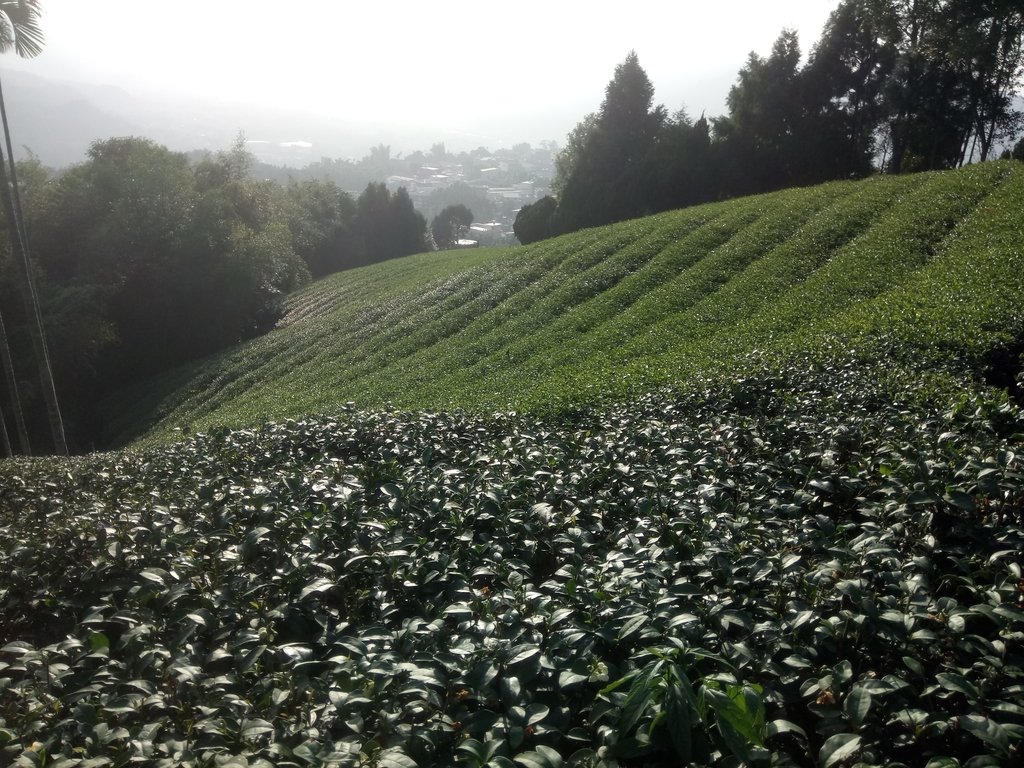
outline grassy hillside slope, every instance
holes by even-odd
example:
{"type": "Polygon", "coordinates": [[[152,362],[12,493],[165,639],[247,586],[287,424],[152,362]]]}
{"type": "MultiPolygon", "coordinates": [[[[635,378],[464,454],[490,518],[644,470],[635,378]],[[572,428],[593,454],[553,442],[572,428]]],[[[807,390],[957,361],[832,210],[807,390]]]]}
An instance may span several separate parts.
{"type": "Polygon", "coordinates": [[[652,768],[685,765],[817,768],[847,766],[971,768],[1022,764],[1024,736],[1024,408],[997,392],[980,390],[986,363],[1002,348],[1008,372],[1024,338],[1024,164],[995,163],[950,173],[827,185],[699,208],[584,232],[522,249],[429,254],[338,275],[294,296],[281,329],[163,381],[121,415],[125,429],[158,418],[152,441],[195,429],[323,410],[331,413],[234,430],[211,430],[167,445],[79,457],[0,460],[0,766],[115,766],[652,768]],[[534,414],[338,407],[346,399],[413,405],[527,406],[534,414]]]}
{"type": "Polygon", "coordinates": [[[280,329],[164,379],[135,398],[120,398],[113,410],[113,432],[131,439],[151,425],[154,439],[221,425],[240,425],[327,411],[349,400],[366,407],[390,402],[401,407],[553,410],[636,393],[656,385],[678,383],[695,373],[731,368],[750,351],[775,355],[844,349],[899,369],[980,372],[991,350],[1014,343],[1024,329],[1024,209],[1024,165],[1000,161],[951,172],[836,183],[708,205],[576,233],[527,247],[425,254],[339,274],[292,296],[280,329]]]}

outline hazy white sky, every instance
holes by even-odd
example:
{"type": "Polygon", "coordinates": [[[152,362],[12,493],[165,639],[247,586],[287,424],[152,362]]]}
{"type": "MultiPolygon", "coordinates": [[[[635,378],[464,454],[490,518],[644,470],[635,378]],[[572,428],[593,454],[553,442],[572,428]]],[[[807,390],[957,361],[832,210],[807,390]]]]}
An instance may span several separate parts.
{"type": "Polygon", "coordinates": [[[722,112],[728,89],[751,49],[766,55],[783,26],[797,29],[806,54],[838,0],[698,0],[632,0],[604,1],[510,0],[506,3],[461,0],[349,2],[326,0],[107,0],[101,4],[75,0],[42,0],[47,50],[36,59],[22,62],[9,53],[2,63],[50,77],[111,83],[130,90],[159,89],[208,97],[221,101],[264,102],[373,122],[409,120],[444,125],[504,120],[531,128],[522,140],[554,139],[560,141],[584,113],[597,108],[615,66],[634,48],[657,90],[656,100],[674,111],[685,103],[691,114],[722,112]]]}

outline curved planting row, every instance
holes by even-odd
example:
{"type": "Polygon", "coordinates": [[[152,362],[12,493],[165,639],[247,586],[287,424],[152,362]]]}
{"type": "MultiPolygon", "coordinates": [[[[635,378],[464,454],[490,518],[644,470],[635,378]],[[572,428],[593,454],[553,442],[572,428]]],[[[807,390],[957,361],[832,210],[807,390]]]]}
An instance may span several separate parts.
{"type": "Polygon", "coordinates": [[[556,410],[684,379],[695,372],[733,365],[740,355],[756,350],[783,353],[855,346],[866,358],[898,358],[913,368],[915,357],[980,359],[986,349],[1011,342],[1021,332],[1017,309],[1024,301],[1011,233],[1019,232],[1024,215],[1012,201],[1019,192],[1024,166],[1000,161],[945,173],[838,183],[703,206],[573,234],[524,248],[422,255],[336,275],[293,297],[285,321],[277,331],[199,365],[166,385],[157,382],[139,407],[119,400],[120,421],[159,422],[154,435],[307,414],[351,400],[364,404],[393,403],[411,407],[518,408],[556,410]],[[974,270],[983,262],[990,291],[981,291],[974,270]],[[934,295],[909,312],[918,290],[934,295]],[[970,335],[973,352],[967,356],[955,350],[970,335]],[[916,351],[902,355],[891,348],[897,343],[916,351]]]}

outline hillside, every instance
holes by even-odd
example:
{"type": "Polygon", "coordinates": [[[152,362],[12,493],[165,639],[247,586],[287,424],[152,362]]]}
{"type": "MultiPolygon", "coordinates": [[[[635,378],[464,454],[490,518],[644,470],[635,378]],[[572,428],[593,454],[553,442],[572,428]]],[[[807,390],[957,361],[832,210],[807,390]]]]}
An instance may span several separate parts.
{"type": "Polygon", "coordinates": [[[959,171],[795,190],[629,222],[521,249],[427,254],[338,275],[292,297],[286,322],[274,333],[176,374],[122,413],[124,429],[160,417],[146,447],[81,457],[5,460],[0,469],[0,765],[93,768],[112,765],[281,767],[642,768],[695,765],[765,768],[983,768],[1020,764],[1024,734],[1024,413],[1016,399],[1021,337],[1024,165],[997,163],[959,171]],[[531,412],[473,413],[508,403],[531,412]],[[445,411],[411,409],[423,404],[467,406],[445,411]]]}
{"type": "Polygon", "coordinates": [[[866,362],[885,362],[880,373],[923,372],[938,389],[973,387],[999,352],[1019,345],[1024,327],[1024,254],[1019,246],[1024,219],[1024,165],[999,161],[947,172],[843,182],[707,205],[572,234],[524,248],[426,254],[334,275],[289,298],[287,315],[276,331],[121,397],[109,408],[112,436],[137,439],[152,424],[150,439],[160,440],[221,425],[244,425],[326,411],[346,402],[416,408],[522,409],[546,412],[639,393],[653,386],[684,383],[693,374],[735,369],[749,352],[783,359],[793,354],[855,353],[866,362]]]}

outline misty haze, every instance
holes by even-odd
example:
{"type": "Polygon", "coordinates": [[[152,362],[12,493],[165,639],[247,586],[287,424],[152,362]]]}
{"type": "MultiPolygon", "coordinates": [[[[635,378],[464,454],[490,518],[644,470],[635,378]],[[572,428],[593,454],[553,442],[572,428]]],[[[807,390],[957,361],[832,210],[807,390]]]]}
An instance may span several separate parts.
{"type": "Polygon", "coordinates": [[[1019,0],[838,0],[687,2],[352,3],[319,1],[0,0],[0,618],[0,766],[208,768],[986,768],[1024,765],[1024,9],[1019,0]]]}

